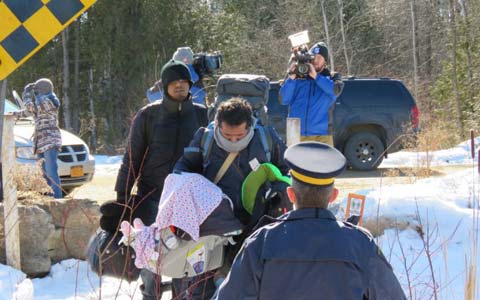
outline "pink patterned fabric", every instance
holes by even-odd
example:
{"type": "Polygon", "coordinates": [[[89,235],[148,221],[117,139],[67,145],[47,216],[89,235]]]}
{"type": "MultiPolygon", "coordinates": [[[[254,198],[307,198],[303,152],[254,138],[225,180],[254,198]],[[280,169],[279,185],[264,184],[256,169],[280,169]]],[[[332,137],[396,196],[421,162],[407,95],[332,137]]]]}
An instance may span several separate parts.
{"type": "Polygon", "coordinates": [[[172,225],[183,230],[191,236],[193,240],[198,241],[200,226],[204,221],[222,201],[222,190],[200,174],[188,173],[183,172],[182,174],[171,174],[166,178],[159,205],[159,210],[156,218],[156,222],[150,226],[144,226],[140,219],[135,219],[133,228],[127,221],[123,221],[121,225],[121,231],[124,235],[123,243],[128,244],[128,236],[131,242],[129,245],[133,248],[136,254],[135,265],[139,268],[145,268],[151,271],[159,274],[158,265],[159,254],[155,246],[155,237],[160,237],[160,230],[170,230],[168,227],[172,225]]]}
{"type": "Polygon", "coordinates": [[[154,250],[156,250],[155,243],[155,235],[157,232],[155,225],[146,227],[138,218],[134,220],[134,227],[131,227],[127,221],[123,221],[121,225],[121,231],[124,236],[121,241],[133,248],[136,254],[135,261],[135,266],[140,269],[147,269],[158,274],[159,272],[157,264],[158,263],[159,253],[154,250]],[[130,235],[130,242],[125,238],[130,235]]]}
{"type": "Polygon", "coordinates": [[[197,241],[199,237],[199,227],[220,203],[222,199],[222,192],[220,188],[200,174],[182,172],[182,174],[169,174],[165,180],[164,186],[159,205],[159,209],[156,220],[157,229],[162,229],[172,225],[183,230],[191,236],[193,240],[197,241]]]}

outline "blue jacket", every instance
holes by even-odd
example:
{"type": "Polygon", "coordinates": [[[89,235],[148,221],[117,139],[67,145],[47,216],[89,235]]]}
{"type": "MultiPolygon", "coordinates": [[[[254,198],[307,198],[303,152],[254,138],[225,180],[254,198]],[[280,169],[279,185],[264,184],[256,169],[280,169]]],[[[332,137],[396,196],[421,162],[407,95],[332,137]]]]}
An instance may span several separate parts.
{"type": "Polygon", "coordinates": [[[324,135],[328,135],[328,115],[329,109],[335,100],[334,90],[333,88],[334,84],[330,77],[318,74],[315,80],[311,79],[297,79],[293,80],[288,78],[280,89],[283,105],[290,105],[289,117],[297,118],[301,119],[301,136],[324,135]]]}
{"type": "MultiPolygon", "coordinates": [[[[200,77],[196,72],[191,64],[187,64],[191,75],[191,78],[194,83],[190,90],[192,97],[193,102],[199,104],[205,105],[205,100],[206,94],[205,90],[201,84],[200,77]]],[[[158,100],[162,99],[163,95],[163,90],[160,80],[151,87],[146,91],[146,97],[150,103],[158,100]]]]}
{"type": "Polygon", "coordinates": [[[246,239],[241,250],[236,257],[230,272],[220,289],[217,300],[286,300],[294,299],[299,300],[326,299],[333,300],[386,299],[390,300],[407,299],[389,264],[367,231],[352,224],[337,221],[330,211],[321,209],[307,208],[292,211],[279,218],[280,221],[262,227],[246,239]]]}

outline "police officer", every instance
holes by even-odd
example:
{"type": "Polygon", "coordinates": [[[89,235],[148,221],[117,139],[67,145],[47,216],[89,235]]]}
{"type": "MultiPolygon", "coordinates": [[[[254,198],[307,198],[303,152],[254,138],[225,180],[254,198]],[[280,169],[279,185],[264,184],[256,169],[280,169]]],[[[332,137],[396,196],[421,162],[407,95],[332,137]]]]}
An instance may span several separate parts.
{"type": "Polygon", "coordinates": [[[305,142],[291,146],[285,153],[285,161],[291,169],[292,185],[287,191],[289,197],[296,209],[278,218],[275,222],[260,228],[247,239],[235,260],[229,274],[220,289],[217,299],[223,300],[244,299],[343,299],[407,299],[389,264],[367,230],[345,222],[338,222],[332,213],[326,209],[334,189],[334,177],[338,175],[345,169],[346,160],[340,152],[326,144],[315,142],[305,142]]]}

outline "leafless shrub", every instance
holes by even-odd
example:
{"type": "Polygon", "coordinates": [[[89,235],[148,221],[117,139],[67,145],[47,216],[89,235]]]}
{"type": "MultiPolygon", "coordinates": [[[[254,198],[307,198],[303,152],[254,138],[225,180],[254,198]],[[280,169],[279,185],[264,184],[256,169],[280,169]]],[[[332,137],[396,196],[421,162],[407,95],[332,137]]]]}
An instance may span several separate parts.
{"type": "Polygon", "coordinates": [[[40,160],[36,164],[32,165],[26,164],[16,164],[14,178],[17,188],[18,192],[37,192],[41,194],[53,193],[52,189],[47,183],[43,175],[41,165],[44,161],[40,160]]]}

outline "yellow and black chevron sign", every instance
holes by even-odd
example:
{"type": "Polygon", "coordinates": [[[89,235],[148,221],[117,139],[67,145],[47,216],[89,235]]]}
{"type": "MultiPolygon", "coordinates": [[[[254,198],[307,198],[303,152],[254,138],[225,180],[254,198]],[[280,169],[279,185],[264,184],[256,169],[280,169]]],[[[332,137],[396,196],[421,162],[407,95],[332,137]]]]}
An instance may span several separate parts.
{"type": "Polygon", "coordinates": [[[92,5],[97,0],[0,0],[0,80],[2,80],[26,61],[55,36],[59,33],[92,5]]]}

